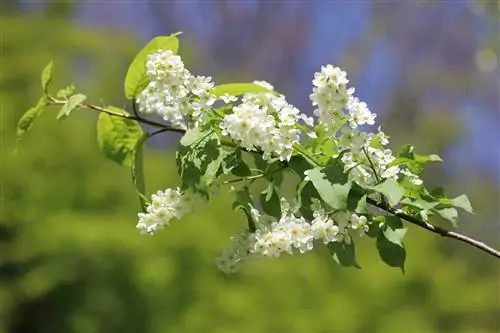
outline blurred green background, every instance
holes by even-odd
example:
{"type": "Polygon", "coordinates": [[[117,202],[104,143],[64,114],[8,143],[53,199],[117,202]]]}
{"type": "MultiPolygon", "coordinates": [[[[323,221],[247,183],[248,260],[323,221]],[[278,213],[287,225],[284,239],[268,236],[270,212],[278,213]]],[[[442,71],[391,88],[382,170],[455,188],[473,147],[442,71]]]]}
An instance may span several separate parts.
{"type": "MultiPolygon", "coordinates": [[[[0,332],[86,332],[249,332],[359,332],[408,333],[433,332],[484,333],[500,332],[499,261],[475,249],[412,227],[407,234],[407,275],[383,265],[370,239],[361,239],[358,254],[362,270],[340,268],[322,251],[277,260],[251,263],[239,274],[228,276],[217,270],[214,260],[231,235],[245,225],[243,216],[231,211],[231,197],[223,195],[210,204],[152,237],[140,236],[135,228],[138,205],[128,171],[105,159],[99,151],[95,137],[95,114],[86,111],[76,112],[68,119],[55,122],[56,109],[48,109],[37,121],[14,155],[16,125],[21,115],[41,97],[39,73],[50,59],[54,59],[54,88],[73,83],[94,102],[124,105],[122,82],[131,59],[145,42],[127,29],[82,25],[73,19],[74,8],[61,2],[47,3],[40,11],[23,10],[18,1],[4,1],[0,6],[0,105],[1,109],[0,220],[0,332]]],[[[413,142],[419,151],[441,153],[462,145],[468,124],[442,104],[427,105],[421,87],[430,82],[421,71],[429,64],[415,63],[411,74],[401,76],[395,92],[384,105],[387,116],[380,118],[396,144],[413,142]]],[[[498,181],[492,173],[479,168],[461,167],[468,156],[458,155],[441,165],[433,166],[425,176],[428,183],[445,185],[453,196],[467,192],[477,212],[472,216],[460,215],[461,230],[499,247],[498,181]]],[[[152,143],[146,154],[147,187],[152,191],[178,185],[172,150],[168,149],[180,137],[167,135],[152,143]]],[[[464,73],[446,69],[451,78],[439,82],[431,81],[443,90],[451,89],[454,94],[474,93],[474,88],[483,89],[478,80],[462,85],[448,85],[464,73]]],[[[197,43],[184,44],[181,38],[181,51],[189,66],[199,69],[208,66],[197,43]]],[[[213,63],[209,73],[228,78],[234,73],[213,63]]],[[[363,60],[347,56],[339,61],[354,71],[363,60]]],[[[373,25],[383,30],[384,13],[377,12],[373,25]]],[[[253,78],[252,73],[259,73],[250,66],[236,75],[253,78]]],[[[279,75],[277,86],[287,90],[289,80],[279,75]]],[[[362,51],[366,44],[361,43],[346,52],[362,51]]],[[[499,13],[489,10],[495,20],[499,13]]]]}

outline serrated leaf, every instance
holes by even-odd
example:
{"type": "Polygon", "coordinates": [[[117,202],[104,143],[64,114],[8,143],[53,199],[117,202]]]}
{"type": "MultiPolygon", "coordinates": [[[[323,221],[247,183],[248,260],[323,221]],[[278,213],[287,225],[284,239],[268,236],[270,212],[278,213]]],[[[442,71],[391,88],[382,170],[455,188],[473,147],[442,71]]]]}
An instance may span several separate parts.
{"type": "Polygon", "coordinates": [[[260,85],[252,83],[230,83],[226,84],[218,85],[213,88],[212,93],[218,98],[225,94],[234,95],[232,96],[241,95],[247,93],[260,93],[260,92],[276,94],[273,90],[270,90],[260,85]]]}
{"type": "Polygon", "coordinates": [[[377,238],[376,245],[379,255],[383,262],[392,267],[400,268],[403,274],[405,273],[405,268],[406,252],[405,248],[403,244],[398,244],[390,240],[386,237],[387,232],[380,232],[377,238]]]}
{"type": "Polygon", "coordinates": [[[338,159],[330,161],[332,162],[325,167],[319,167],[307,171],[307,176],[311,181],[325,203],[335,210],[346,209],[349,192],[351,188],[351,182],[347,181],[347,176],[343,171],[343,163],[338,159]]]}
{"type": "Polygon", "coordinates": [[[144,145],[147,140],[151,135],[145,131],[142,136],[138,139],[134,147],[132,155],[132,169],[131,167],[132,175],[132,180],[139,198],[142,210],[144,213],[146,210],[147,203],[147,199],[145,196],[145,183],[144,176],[143,155],[143,151],[144,145]]]}
{"type": "Polygon", "coordinates": [[[48,88],[52,79],[52,73],[53,61],[51,60],[44,68],[42,71],[41,76],[41,84],[43,91],[46,94],[44,95],[48,95],[48,88]]]}
{"type": "Polygon", "coordinates": [[[330,253],[335,261],[339,264],[346,267],[354,267],[360,269],[362,268],[359,265],[356,260],[355,250],[355,246],[352,238],[349,243],[345,241],[341,242],[332,242],[328,243],[327,247],[328,247],[330,253]]]}
{"type": "Polygon", "coordinates": [[[264,212],[268,215],[272,216],[279,219],[281,215],[281,206],[279,197],[272,183],[270,183],[267,189],[261,193],[260,198],[260,202],[264,212]]]}
{"type": "Polygon", "coordinates": [[[23,115],[19,121],[17,127],[16,133],[17,141],[21,140],[32,127],[34,122],[36,118],[40,116],[46,106],[46,102],[44,98],[42,98],[35,107],[28,109],[23,115]]]}
{"type": "Polygon", "coordinates": [[[62,117],[69,116],[70,113],[78,108],[80,103],[81,103],[86,100],[86,96],[82,94],[76,94],[71,96],[60,110],[57,116],[57,119],[60,119],[62,117]]]}
{"type": "MultiPolygon", "coordinates": [[[[105,156],[119,164],[125,166],[130,167],[132,166],[133,154],[135,146],[137,142],[143,133],[142,129],[136,121],[109,115],[105,113],[100,113],[98,118],[97,127],[97,136],[98,144],[105,156]]],[[[128,114],[126,111],[109,105],[108,108],[116,113],[128,114]]]]}
{"type": "Polygon", "coordinates": [[[177,53],[179,46],[179,42],[176,36],[181,33],[176,33],[168,36],[159,36],[152,39],[136,56],[129,67],[125,79],[125,96],[129,99],[134,99],[136,95],[146,87],[149,81],[149,78],[146,73],[146,63],[148,55],[152,54],[161,49],[164,50],[170,50],[175,54],[177,53]]]}
{"type": "Polygon", "coordinates": [[[438,214],[439,216],[448,221],[455,227],[457,227],[458,213],[456,209],[454,208],[443,208],[441,209],[433,209],[432,211],[438,214]]]}
{"type": "Polygon", "coordinates": [[[400,187],[397,181],[391,178],[390,178],[377,185],[368,187],[370,189],[378,192],[384,195],[387,199],[390,206],[394,206],[399,203],[404,194],[404,191],[402,187],[400,187]]]}

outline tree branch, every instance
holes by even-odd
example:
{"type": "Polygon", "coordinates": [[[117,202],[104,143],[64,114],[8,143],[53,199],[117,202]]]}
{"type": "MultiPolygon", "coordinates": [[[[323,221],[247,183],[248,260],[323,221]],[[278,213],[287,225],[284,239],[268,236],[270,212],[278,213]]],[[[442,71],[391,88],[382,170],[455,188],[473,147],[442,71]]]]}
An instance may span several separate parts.
{"type": "MultiPolygon", "coordinates": [[[[477,248],[495,257],[500,258],[500,252],[484,243],[456,232],[450,231],[446,229],[436,226],[412,216],[399,212],[395,208],[390,207],[384,202],[380,203],[371,198],[367,197],[367,203],[394,215],[399,217],[405,221],[444,237],[452,238],[477,248]]],[[[170,127],[164,124],[149,120],[135,115],[122,114],[94,105],[85,103],[81,103],[80,106],[93,110],[106,113],[110,115],[137,121],[160,129],[152,134],[152,135],[170,131],[170,132],[185,133],[186,131],[182,129],[170,127]]],[[[61,105],[65,104],[65,101],[59,101],[51,98],[51,104],[61,105]]],[[[295,147],[301,154],[305,153],[295,147]]]]}
{"type": "Polygon", "coordinates": [[[446,229],[428,223],[424,221],[409,215],[399,212],[395,209],[383,204],[379,203],[373,199],[367,197],[367,202],[372,205],[399,217],[404,220],[441,236],[455,239],[468,244],[477,248],[495,257],[500,258],[500,251],[497,250],[489,246],[484,243],[456,232],[450,231],[446,229]]]}

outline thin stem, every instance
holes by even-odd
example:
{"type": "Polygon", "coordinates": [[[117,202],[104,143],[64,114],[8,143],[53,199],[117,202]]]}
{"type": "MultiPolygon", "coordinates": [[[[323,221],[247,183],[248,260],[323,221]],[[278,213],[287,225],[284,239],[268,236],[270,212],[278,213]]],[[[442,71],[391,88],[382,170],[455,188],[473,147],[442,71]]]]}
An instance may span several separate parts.
{"type": "Polygon", "coordinates": [[[372,205],[392,214],[399,217],[408,222],[444,237],[452,238],[468,244],[477,248],[495,257],[500,258],[500,251],[497,250],[489,246],[484,243],[456,232],[450,231],[445,229],[428,223],[424,221],[409,215],[399,212],[395,209],[387,206],[386,204],[379,203],[371,198],[367,198],[367,202],[372,205]]]}
{"type": "MultiPolygon", "coordinates": [[[[164,129],[166,131],[176,132],[181,133],[185,133],[185,130],[176,128],[170,127],[164,124],[147,119],[140,117],[127,114],[123,114],[95,105],[87,103],[80,103],[80,107],[82,107],[102,113],[110,114],[109,115],[132,120],[145,124],[158,128],[164,129]]],[[[65,105],[66,101],[57,100],[49,96],[50,104],[55,105],[65,105]]]]}
{"type": "Polygon", "coordinates": [[[137,109],[137,105],[135,99],[133,99],[132,102],[132,106],[133,112],[136,118],[141,119],[143,118],[139,116],[137,109]]]}
{"type": "Polygon", "coordinates": [[[228,184],[235,183],[248,180],[252,180],[257,179],[265,176],[263,175],[265,174],[258,174],[260,175],[256,175],[245,177],[235,179],[226,181],[222,183],[222,185],[226,185],[228,184]]]}
{"type": "Polygon", "coordinates": [[[319,166],[321,166],[316,160],[309,155],[306,151],[302,150],[302,147],[299,146],[301,145],[295,144],[293,145],[293,149],[294,149],[302,155],[311,161],[314,165],[319,166]]]}
{"type": "Polygon", "coordinates": [[[363,147],[363,150],[369,162],[371,168],[375,176],[377,183],[380,183],[380,181],[379,177],[377,173],[374,165],[365,147],[363,147]]]}

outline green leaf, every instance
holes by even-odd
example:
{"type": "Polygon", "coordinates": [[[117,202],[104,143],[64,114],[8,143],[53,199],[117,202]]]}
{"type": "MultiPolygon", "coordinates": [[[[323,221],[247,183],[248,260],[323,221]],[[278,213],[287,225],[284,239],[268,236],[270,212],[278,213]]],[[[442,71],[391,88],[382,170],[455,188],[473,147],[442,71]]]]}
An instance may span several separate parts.
{"type": "Polygon", "coordinates": [[[72,84],[68,86],[57,91],[56,96],[58,98],[66,98],[74,93],[75,89],[75,85],[72,84]]]}
{"type": "Polygon", "coordinates": [[[414,154],[413,152],[414,148],[412,145],[408,144],[407,144],[403,146],[402,146],[398,152],[397,155],[397,157],[404,157],[410,159],[414,159],[414,154]]]}
{"type": "Polygon", "coordinates": [[[31,128],[36,118],[40,116],[46,106],[47,106],[46,101],[43,97],[34,108],[33,107],[26,111],[18,123],[17,128],[16,136],[18,141],[22,139],[31,128]]]}
{"type": "Polygon", "coordinates": [[[401,204],[422,210],[427,211],[431,210],[433,208],[439,204],[439,202],[431,202],[421,199],[412,200],[408,198],[404,198],[406,199],[401,200],[401,204]]]}
{"type": "MultiPolygon", "coordinates": [[[[99,146],[105,155],[105,156],[119,164],[124,166],[131,167],[133,159],[133,154],[137,141],[142,135],[143,131],[139,124],[134,120],[122,118],[104,113],[100,113],[97,124],[97,138],[99,146]]],[[[116,113],[120,113],[125,115],[129,114],[126,111],[109,105],[108,108],[116,113]]]]}
{"type": "Polygon", "coordinates": [[[366,198],[367,200],[366,191],[362,188],[356,183],[352,183],[352,186],[349,192],[347,200],[347,209],[358,214],[365,214],[369,213],[366,198]]]}
{"type": "Polygon", "coordinates": [[[414,154],[414,159],[419,163],[424,164],[428,162],[441,162],[443,161],[441,157],[435,154],[425,155],[414,154]]]}
{"type": "Polygon", "coordinates": [[[183,188],[187,187],[206,193],[209,187],[215,179],[223,162],[231,153],[224,150],[216,133],[208,127],[203,129],[197,128],[188,130],[181,140],[176,156],[177,170],[179,175],[183,182],[183,188]]]}
{"type": "Polygon", "coordinates": [[[268,215],[272,216],[278,219],[281,217],[281,206],[279,197],[272,183],[270,183],[266,190],[263,191],[260,196],[260,202],[264,212],[268,215]]]}
{"type": "Polygon", "coordinates": [[[394,206],[399,203],[404,194],[404,190],[399,185],[397,181],[391,178],[390,178],[377,185],[368,187],[370,189],[378,192],[384,195],[387,199],[390,206],[394,206]]]}
{"type": "Polygon", "coordinates": [[[404,236],[404,232],[400,232],[396,235],[388,233],[387,229],[383,232],[379,232],[376,242],[376,246],[380,257],[384,263],[391,267],[395,267],[400,268],[403,274],[405,273],[405,269],[406,251],[403,243],[394,242],[394,240],[398,240],[401,235],[404,236]],[[388,236],[392,238],[392,240],[387,238],[388,236]]]}
{"type": "Polygon", "coordinates": [[[235,150],[228,152],[227,153],[221,163],[221,167],[219,170],[219,174],[228,174],[238,165],[241,154],[239,151],[239,149],[235,149],[235,150]]]}
{"type": "Polygon", "coordinates": [[[289,161],[288,164],[291,170],[292,170],[297,174],[300,179],[304,179],[305,177],[305,173],[306,171],[311,169],[312,165],[301,155],[293,155],[289,161]]]}
{"type": "Polygon", "coordinates": [[[360,269],[362,268],[359,265],[356,260],[355,249],[354,243],[351,237],[349,244],[347,241],[339,242],[332,242],[328,243],[327,247],[328,247],[330,253],[335,261],[339,264],[346,267],[354,267],[360,269]]]}
{"type": "Polygon", "coordinates": [[[272,90],[270,90],[260,85],[252,83],[232,83],[228,84],[217,85],[213,88],[212,92],[217,98],[223,96],[221,95],[227,94],[236,96],[237,95],[241,95],[247,93],[256,93],[265,92],[275,94],[277,93],[272,90]]]}
{"type": "Polygon", "coordinates": [[[65,104],[60,110],[57,116],[57,119],[60,119],[62,117],[69,116],[70,113],[78,108],[80,103],[81,103],[86,100],[86,96],[82,94],[76,94],[69,97],[69,98],[65,104]]]}
{"type": "Polygon", "coordinates": [[[52,73],[53,61],[51,60],[45,67],[42,71],[41,78],[41,84],[43,91],[45,95],[48,95],[48,88],[50,83],[52,79],[52,73]]]}
{"type": "Polygon", "coordinates": [[[455,227],[457,227],[458,213],[456,209],[454,208],[444,208],[442,209],[433,209],[432,211],[438,214],[439,216],[448,221],[455,227]]]}
{"type": "Polygon", "coordinates": [[[125,95],[128,99],[132,99],[146,87],[149,81],[149,77],[146,73],[146,63],[148,55],[152,54],[161,49],[164,50],[170,50],[175,54],[177,53],[179,46],[179,42],[176,36],[181,33],[176,33],[168,36],[159,36],[152,39],[136,56],[132,62],[127,72],[125,80],[125,95]]]}
{"type": "Polygon", "coordinates": [[[248,165],[240,158],[237,163],[235,167],[232,169],[232,173],[236,176],[243,177],[247,177],[251,175],[252,174],[250,169],[248,165]]]}
{"type": "Polygon", "coordinates": [[[402,222],[400,218],[396,216],[387,216],[385,219],[385,229],[383,230],[383,234],[387,240],[394,244],[398,245],[403,247],[403,239],[407,231],[407,228],[404,228],[402,222]]]}
{"type": "Polygon", "coordinates": [[[299,210],[303,217],[308,220],[312,220],[314,218],[313,211],[311,207],[313,203],[312,198],[319,198],[320,196],[318,192],[312,183],[308,181],[303,181],[297,185],[297,195],[299,210]]]}
{"type": "Polygon", "coordinates": [[[442,160],[439,156],[435,154],[425,155],[421,155],[414,153],[414,147],[408,144],[401,147],[397,155],[397,158],[388,165],[389,167],[397,165],[403,165],[407,167],[410,171],[418,175],[423,171],[423,165],[429,162],[442,161],[442,160]]]}
{"type": "Polygon", "coordinates": [[[455,207],[463,209],[465,211],[473,214],[474,212],[468,197],[464,194],[452,199],[451,200],[451,205],[455,207]]]}
{"type": "Polygon", "coordinates": [[[247,218],[248,222],[249,232],[256,232],[256,227],[251,212],[253,205],[253,201],[251,197],[249,191],[247,187],[241,189],[236,192],[236,199],[233,204],[233,208],[235,211],[242,210],[245,214],[247,218]]]}
{"type": "Polygon", "coordinates": [[[325,167],[318,167],[307,171],[307,176],[311,181],[325,203],[335,210],[340,209],[346,209],[349,192],[351,188],[351,182],[347,181],[347,176],[343,171],[344,167],[340,159],[330,161],[332,162],[325,167]]]}
{"type": "Polygon", "coordinates": [[[139,198],[142,210],[145,213],[147,204],[147,199],[145,196],[145,181],[144,177],[143,154],[144,144],[150,136],[149,132],[144,132],[142,136],[139,138],[134,146],[134,149],[132,155],[132,169],[131,167],[132,175],[132,180],[139,198]]]}

